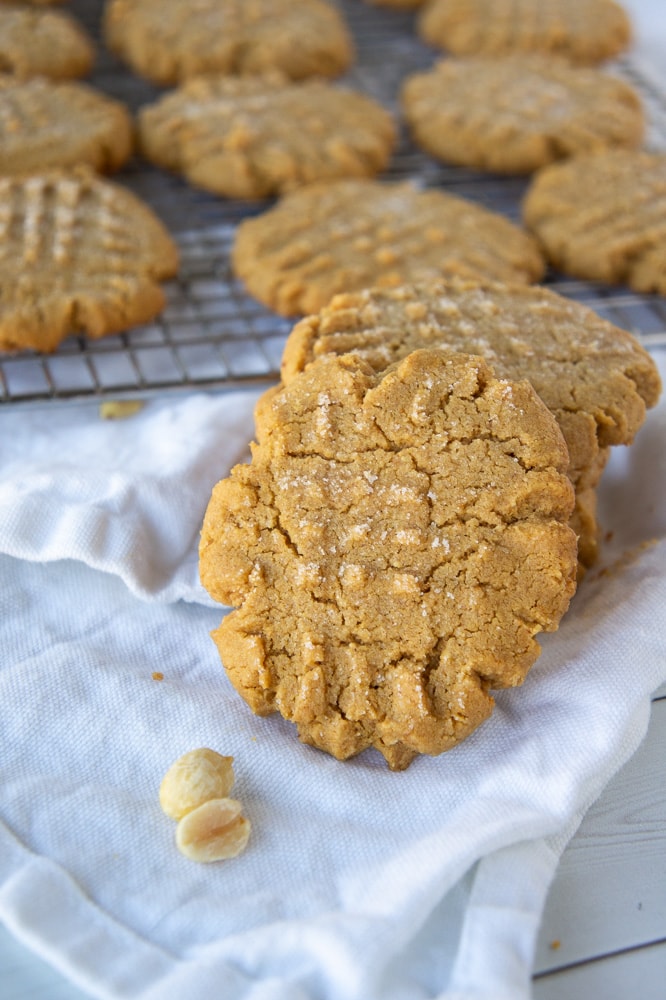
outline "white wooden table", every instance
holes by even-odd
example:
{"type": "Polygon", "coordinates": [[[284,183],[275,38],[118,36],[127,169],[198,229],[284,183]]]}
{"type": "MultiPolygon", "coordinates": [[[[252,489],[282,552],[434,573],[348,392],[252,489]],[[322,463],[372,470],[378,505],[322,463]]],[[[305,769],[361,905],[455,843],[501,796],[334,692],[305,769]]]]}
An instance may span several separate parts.
{"type": "Polygon", "coordinates": [[[666,762],[666,685],[655,695],[648,735],[639,750],[617,775],[590,810],[564,854],[549,895],[540,932],[535,965],[534,1000],[664,1000],[666,996],[666,786],[663,779],[666,762]]]}

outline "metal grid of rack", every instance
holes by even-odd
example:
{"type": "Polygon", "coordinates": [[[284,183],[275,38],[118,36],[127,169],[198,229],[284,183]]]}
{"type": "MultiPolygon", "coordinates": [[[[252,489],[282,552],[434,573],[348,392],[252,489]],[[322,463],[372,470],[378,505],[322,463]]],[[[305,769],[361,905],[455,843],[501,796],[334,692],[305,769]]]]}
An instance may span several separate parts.
{"type": "MultiPolygon", "coordinates": [[[[284,342],[291,325],[247,296],[230,271],[229,260],[235,227],[242,218],[265,209],[266,205],[238,202],[211,196],[135,158],[116,178],[148,202],[171,230],[182,255],[178,279],[166,285],[167,307],[150,325],[98,340],[72,335],[50,356],[26,351],[0,356],[0,403],[45,403],[53,400],[138,398],[181,389],[212,390],[276,379],[284,342]]],[[[397,115],[400,83],[408,73],[430,66],[438,55],[421,43],[414,32],[414,15],[379,9],[359,0],[338,0],[355,38],[358,59],[344,82],[375,97],[397,115]]],[[[517,222],[527,180],[485,175],[437,163],[414,148],[403,128],[386,180],[410,179],[425,186],[440,187],[500,212],[517,222]]],[[[591,307],[607,319],[637,335],[646,346],[666,345],[666,299],[564,278],[550,273],[546,280],[550,287],[591,307]]],[[[134,75],[102,45],[100,28],[102,0],[72,0],[71,9],[99,44],[96,65],[90,83],[124,102],[133,110],[158,98],[160,91],[134,75]]],[[[628,55],[613,68],[630,81],[643,96],[650,124],[647,146],[666,150],[666,96],[628,55]]]]}

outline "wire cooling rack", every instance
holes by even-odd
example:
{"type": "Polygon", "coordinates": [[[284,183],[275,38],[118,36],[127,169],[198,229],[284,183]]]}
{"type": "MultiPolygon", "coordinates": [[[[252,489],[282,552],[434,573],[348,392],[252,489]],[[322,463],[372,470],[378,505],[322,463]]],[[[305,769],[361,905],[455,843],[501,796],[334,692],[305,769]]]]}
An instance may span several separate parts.
{"type": "MultiPolygon", "coordinates": [[[[95,341],[71,335],[53,355],[43,356],[30,351],[0,355],[0,403],[45,403],[52,400],[142,398],[158,393],[189,389],[211,390],[276,379],[283,347],[291,325],[250,298],[231,274],[229,262],[235,226],[245,217],[265,209],[266,205],[221,199],[199,191],[177,178],[135,159],[115,178],[148,202],[172,233],[181,251],[179,278],[166,286],[167,307],[152,324],[95,341]]],[[[404,76],[431,65],[438,55],[416,38],[413,14],[378,9],[360,0],[338,0],[356,41],[358,59],[344,81],[377,99],[398,116],[397,96],[404,76]]],[[[417,151],[403,131],[386,180],[413,179],[427,187],[440,187],[502,213],[517,222],[526,180],[491,176],[439,164],[417,151]]],[[[636,295],[624,289],[568,280],[551,273],[546,282],[560,293],[580,301],[620,327],[631,330],[647,346],[666,346],[666,298],[636,295]]],[[[100,28],[102,0],[73,0],[69,8],[99,44],[92,85],[126,103],[133,111],[159,97],[160,91],[128,71],[103,45],[100,28]]],[[[641,92],[650,121],[649,147],[666,150],[666,95],[630,56],[613,67],[641,92]]]]}

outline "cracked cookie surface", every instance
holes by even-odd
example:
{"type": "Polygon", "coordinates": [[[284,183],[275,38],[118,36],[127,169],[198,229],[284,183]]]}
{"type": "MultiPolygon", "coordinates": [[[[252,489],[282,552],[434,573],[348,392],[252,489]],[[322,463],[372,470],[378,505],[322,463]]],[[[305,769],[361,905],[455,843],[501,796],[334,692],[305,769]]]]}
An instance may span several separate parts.
{"type": "Polygon", "coordinates": [[[12,78],[0,78],[0,174],[16,174],[84,163],[101,172],[110,172],[119,169],[131,155],[133,142],[131,118],[124,105],[80,83],[58,83],[41,79],[17,81],[12,78]]]}
{"type": "Polygon", "coordinates": [[[294,80],[313,76],[334,77],[343,73],[354,59],[353,39],[339,10],[324,0],[110,0],[105,10],[105,33],[107,45],[139,74],[158,84],[171,85],[196,76],[213,74],[250,75],[278,69],[294,80]]]}
{"type": "Polygon", "coordinates": [[[625,10],[613,0],[431,0],[419,17],[418,29],[424,40],[455,55],[488,54],[506,54],[514,52],[541,52],[560,55],[575,64],[592,65],[617,56],[629,45],[631,38],[631,25],[625,10]]]}
{"type": "Polygon", "coordinates": [[[376,289],[337,297],[317,315],[307,317],[295,326],[286,343],[282,363],[282,379],[287,384],[311,363],[326,355],[354,352],[379,372],[416,349],[433,348],[478,354],[491,364],[499,377],[528,380],[556,418],[566,440],[570,457],[569,474],[577,494],[575,525],[579,534],[581,563],[591,565],[596,557],[596,531],[593,490],[602,475],[610,445],[630,443],[644,420],[646,408],[656,404],[661,389],[658,371],[651,357],[631,335],[611,324],[587,308],[546,289],[513,287],[457,279],[393,290],[376,289]]]}
{"type": "Polygon", "coordinates": [[[300,738],[342,760],[374,745],[394,769],[404,769],[417,753],[438,754],[468,736],[493,710],[490,689],[519,685],[540,651],[534,634],[556,628],[575,588],[576,540],[568,524],[574,493],[566,474],[567,450],[556,422],[528,383],[497,379],[480,357],[419,350],[380,374],[356,356],[322,358],[275,395],[262,413],[251,464],[237,466],[213,491],[202,530],[200,560],[202,583],[216,600],[237,607],[213,634],[230,681],[257,714],[279,713],[296,724],[300,738]]]}
{"type": "Polygon", "coordinates": [[[666,155],[617,150],[545,167],[535,175],[524,199],[523,214],[526,225],[534,232],[552,264],[563,272],[577,277],[613,284],[625,284],[639,292],[666,294],[666,155]]]}
{"type": "Polygon", "coordinates": [[[637,147],[644,134],[644,118],[640,97],[627,82],[592,68],[573,67],[562,60],[529,53],[498,58],[446,58],[429,71],[409,76],[402,89],[402,105],[415,142],[430,154],[446,162],[501,173],[528,173],[552,161],[615,147],[637,147]]]}
{"type": "Polygon", "coordinates": [[[255,77],[202,78],[194,80],[142,110],[138,119],[142,153],[158,165],[184,174],[192,184],[225,196],[252,199],[283,193],[313,181],[330,178],[374,176],[386,167],[395,143],[396,131],[391,115],[375,101],[363,95],[319,80],[295,83],[276,73],[255,77]]]}
{"type": "Polygon", "coordinates": [[[231,261],[236,276],[242,279],[251,295],[274,310],[287,316],[317,312],[337,293],[375,286],[396,287],[411,282],[435,279],[447,273],[487,277],[495,280],[530,283],[543,277],[544,264],[535,242],[528,234],[501,215],[469,201],[437,190],[420,190],[409,183],[389,183],[373,180],[344,180],[311,184],[282,198],[275,207],[238,225],[231,261]]]}
{"type": "Polygon", "coordinates": [[[148,321],[164,307],[164,294],[158,282],[175,274],[178,266],[178,252],[169,234],[148,206],[127,190],[100,178],[90,168],[79,166],[67,171],[47,171],[37,174],[0,178],[0,350],[32,349],[51,352],[68,334],[80,332],[95,338],[148,321]]]}

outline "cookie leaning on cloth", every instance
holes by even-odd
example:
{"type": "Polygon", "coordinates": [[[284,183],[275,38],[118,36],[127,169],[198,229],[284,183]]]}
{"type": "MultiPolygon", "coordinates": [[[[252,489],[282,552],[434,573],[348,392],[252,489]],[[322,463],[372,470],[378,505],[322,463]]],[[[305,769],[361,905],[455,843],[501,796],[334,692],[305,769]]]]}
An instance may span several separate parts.
{"type": "Polygon", "coordinates": [[[307,314],[323,307],[338,292],[359,290],[372,286],[395,287],[406,283],[434,279],[448,273],[482,276],[498,280],[529,283],[541,279],[545,266],[535,241],[528,234],[500,214],[436,189],[420,190],[408,182],[392,183],[357,179],[315,183],[282,197],[275,207],[238,225],[232,256],[232,266],[237,277],[244,281],[250,294],[277,312],[287,315],[307,314]]]}
{"type": "Polygon", "coordinates": [[[606,463],[610,445],[629,444],[644,421],[646,409],[655,405],[661,392],[660,379],[652,358],[633,337],[581,305],[543,288],[510,286],[455,279],[393,290],[376,289],[337,297],[317,315],[308,316],[295,326],[285,345],[281,378],[287,384],[316,360],[329,354],[342,355],[353,351],[378,372],[417,349],[431,348],[472,353],[485,357],[500,378],[528,380],[557,420],[569,449],[568,473],[576,491],[576,506],[572,523],[579,537],[579,556],[583,565],[591,565],[596,557],[595,490],[606,463]]]}
{"type": "Polygon", "coordinates": [[[0,4],[0,67],[4,73],[10,73],[20,79],[42,76],[54,79],[72,79],[85,76],[90,72],[94,59],[94,47],[91,39],[82,27],[66,13],[23,6],[0,4]]]}
{"type": "Polygon", "coordinates": [[[493,710],[489,689],[519,685],[540,651],[534,634],[556,628],[575,589],[576,539],[567,522],[573,506],[573,490],[565,472],[569,455],[556,421],[528,383],[496,378],[481,357],[419,350],[380,373],[355,355],[322,358],[286,385],[262,412],[251,464],[238,466],[215,487],[204,521],[200,551],[201,581],[215,599],[237,607],[213,634],[230,681],[257,714],[279,713],[297,725],[300,739],[343,759],[374,745],[394,770],[404,769],[417,753],[438,754],[467,737],[493,710]]]}
{"type": "Polygon", "coordinates": [[[409,76],[402,87],[402,105],[415,142],[428,153],[445,162],[502,173],[528,173],[552,161],[615,147],[634,147],[640,145],[644,132],[644,117],[640,97],[628,83],[594,68],[573,67],[563,60],[536,54],[520,54],[501,57],[446,58],[429,71],[409,76]]]}
{"type": "Polygon", "coordinates": [[[48,81],[40,78],[24,81],[0,76],[0,174],[19,174],[56,167],[67,167],[84,162],[100,172],[111,172],[120,168],[130,157],[133,144],[132,120],[124,105],[80,83],[48,81]]]}
{"type": "Polygon", "coordinates": [[[292,82],[278,71],[253,77],[215,77],[195,79],[140,110],[138,125],[141,152],[155,164],[184,174],[191,183],[223,196],[250,199],[280,194],[312,181],[349,176],[374,176],[386,167],[397,138],[392,116],[373,99],[319,80],[292,82]]]}
{"type": "Polygon", "coordinates": [[[325,0],[109,0],[105,9],[105,36],[109,48],[127,62],[135,72],[158,84],[172,85],[194,76],[215,74],[232,75],[250,75],[278,69],[291,79],[301,79],[311,76],[335,77],[343,73],[354,59],[353,41],[340,12],[325,0]]]}
{"type": "Polygon", "coordinates": [[[586,279],[614,284],[624,283],[638,292],[666,294],[666,155],[635,151],[616,150],[545,167],[535,175],[524,199],[523,216],[526,224],[538,239],[550,262],[562,272],[586,279]]]}
{"type": "Polygon", "coordinates": [[[46,352],[54,350],[68,334],[82,332],[94,339],[148,321],[164,307],[164,294],[158,282],[174,275],[178,266],[177,250],[169,234],[150,209],[130,192],[95,175],[88,167],[77,167],[67,171],[51,171],[14,178],[0,178],[0,350],[31,348],[46,352]]]}
{"type": "Polygon", "coordinates": [[[631,39],[631,24],[623,8],[613,0],[431,0],[420,15],[418,25],[419,32],[425,41],[454,55],[491,54],[499,55],[517,52],[539,52],[559,55],[576,64],[591,65],[613,58],[627,48],[631,39]]]}

